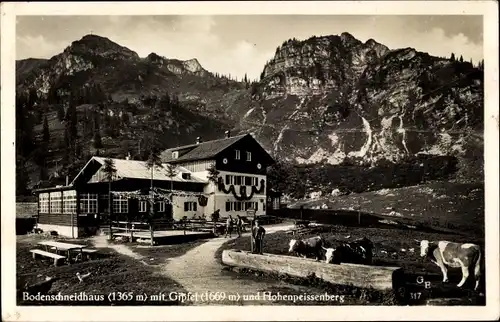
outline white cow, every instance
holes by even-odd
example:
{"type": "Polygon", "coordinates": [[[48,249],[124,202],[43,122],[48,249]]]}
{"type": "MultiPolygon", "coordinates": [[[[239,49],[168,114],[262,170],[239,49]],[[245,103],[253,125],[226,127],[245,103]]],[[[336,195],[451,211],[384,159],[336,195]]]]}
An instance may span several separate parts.
{"type": "Polygon", "coordinates": [[[455,268],[461,267],[462,271],[462,278],[457,286],[461,288],[469,276],[469,273],[472,267],[474,267],[475,287],[476,291],[478,287],[481,274],[481,250],[478,245],[469,243],[458,243],[446,241],[435,241],[421,240],[420,242],[421,254],[420,252],[421,257],[429,257],[431,261],[440,267],[443,275],[443,282],[448,282],[447,270],[447,266],[455,268]]]}

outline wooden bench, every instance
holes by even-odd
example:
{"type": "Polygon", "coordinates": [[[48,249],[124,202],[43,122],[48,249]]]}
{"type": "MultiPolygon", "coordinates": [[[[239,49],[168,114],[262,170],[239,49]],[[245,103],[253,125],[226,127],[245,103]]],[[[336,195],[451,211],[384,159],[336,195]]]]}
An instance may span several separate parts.
{"type": "Polygon", "coordinates": [[[35,259],[37,254],[38,255],[39,255],[47,257],[55,259],[54,260],[54,266],[57,266],[59,261],[64,259],[66,257],[56,254],[52,253],[38,249],[34,249],[29,251],[33,254],[33,258],[35,259]]]}
{"type": "MultiPolygon", "coordinates": [[[[91,255],[95,254],[98,251],[95,249],[84,248],[80,251],[86,255],[88,261],[89,260],[91,259],[91,255]]],[[[77,255],[77,260],[80,255],[81,257],[81,255],[79,252],[77,255]]]]}

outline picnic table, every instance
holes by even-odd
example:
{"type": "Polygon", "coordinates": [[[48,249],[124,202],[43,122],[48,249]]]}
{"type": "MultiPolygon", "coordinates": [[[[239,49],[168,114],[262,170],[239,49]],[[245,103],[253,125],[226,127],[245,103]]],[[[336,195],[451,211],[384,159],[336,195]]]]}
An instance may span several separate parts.
{"type": "Polygon", "coordinates": [[[51,250],[55,250],[57,254],[58,251],[66,252],[66,258],[69,264],[71,260],[71,251],[79,251],[83,259],[84,252],[85,253],[89,254],[97,251],[90,249],[86,249],[87,245],[73,244],[61,242],[51,241],[44,241],[37,243],[40,245],[45,246],[45,248],[46,252],[50,252],[49,249],[51,250]]]}

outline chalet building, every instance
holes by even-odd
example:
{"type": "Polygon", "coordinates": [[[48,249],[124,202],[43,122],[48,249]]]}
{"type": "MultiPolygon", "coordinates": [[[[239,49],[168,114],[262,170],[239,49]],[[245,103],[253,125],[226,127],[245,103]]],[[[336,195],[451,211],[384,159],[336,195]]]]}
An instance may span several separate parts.
{"type": "Polygon", "coordinates": [[[163,166],[154,169],[153,178],[144,161],[121,159],[113,159],[116,172],[111,183],[107,180],[104,172],[105,158],[93,156],[69,185],[35,190],[38,195],[38,227],[46,231],[55,230],[61,235],[75,238],[80,236],[95,234],[99,228],[108,225],[109,204],[108,193],[112,191],[112,209],[113,219],[119,221],[143,221],[150,213],[150,194],[154,196],[153,211],[155,218],[179,220],[185,218],[204,217],[208,219],[214,211],[219,210],[221,217],[240,215],[264,215],[268,206],[275,205],[278,194],[271,192],[271,199],[267,198],[266,168],[275,162],[270,156],[250,134],[231,137],[227,132],[226,137],[222,139],[204,142],[198,141],[194,144],[166,150],[161,155],[163,166]],[[218,178],[210,178],[210,167],[218,170],[218,178]],[[173,169],[174,175],[168,171],[167,168],[173,169]]]}
{"type": "Polygon", "coordinates": [[[219,210],[222,217],[230,215],[247,215],[254,212],[256,216],[265,215],[268,202],[266,196],[267,189],[266,170],[270,165],[274,164],[274,160],[250,134],[239,135],[231,137],[230,132],[226,130],[226,137],[222,139],[204,142],[198,138],[195,144],[169,149],[163,152],[161,156],[163,162],[168,163],[188,169],[196,176],[209,181],[204,187],[203,192],[208,195],[207,209],[210,209],[209,213],[219,210]],[[209,170],[212,166],[219,172],[219,177],[216,183],[209,179],[210,175],[209,170]]]}

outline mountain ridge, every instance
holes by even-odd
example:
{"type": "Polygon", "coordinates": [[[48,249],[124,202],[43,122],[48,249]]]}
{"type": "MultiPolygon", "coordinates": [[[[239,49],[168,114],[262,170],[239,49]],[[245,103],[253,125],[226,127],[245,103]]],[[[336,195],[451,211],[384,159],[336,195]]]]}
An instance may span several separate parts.
{"type": "MultiPolygon", "coordinates": [[[[61,109],[67,111],[69,101],[80,91],[102,92],[102,101],[79,107],[82,112],[98,110],[105,114],[112,110],[119,115],[128,114],[139,129],[136,135],[120,134],[132,141],[149,131],[146,126],[148,110],[158,117],[153,126],[160,129],[157,136],[166,138],[173,132],[163,124],[177,124],[178,128],[191,128],[187,118],[177,122],[175,114],[161,112],[162,97],[167,97],[165,107],[175,100],[182,110],[203,122],[218,124],[214,129],[199,126],[191,129],[188,136],[179,132],[161,144],[162,150],[174,143],[187,143],[195,137],[214,138],[222,134],[222,130],[231,129],[233,133],[251,133],[277,159],[295,164],[325,164],[333,166],[347,162],[375,166],[383,162],[397,163],[420,154],[429,154],[478,160],[483,141],[477,137],[482,128],[483,90],[483,70],[469,63],[429,55],[411,48],[391,49],[373,39],[363,42],[345,32],[339,35],[314,36],[304,40],[290,39],[278,46],[274,55],[263,67],[259,82],[241,82],[207,71],[196,58],[184,61],[151,53],[145,57],[104,37],[89,35],[71,43],[63,52],[46,60],[16,61],[17,94],[31,95],[45,110],[42,114],[53,113],[61,109]]],[[[115,151],[113,156],[124,156],[129,152],[108,137],[109,151],[115,151]]],[[[41,115],[34,132],[41,133],[41,115]]],[[[29,113],[38,114],[40,109],[32,108],[29,113]]]]}

